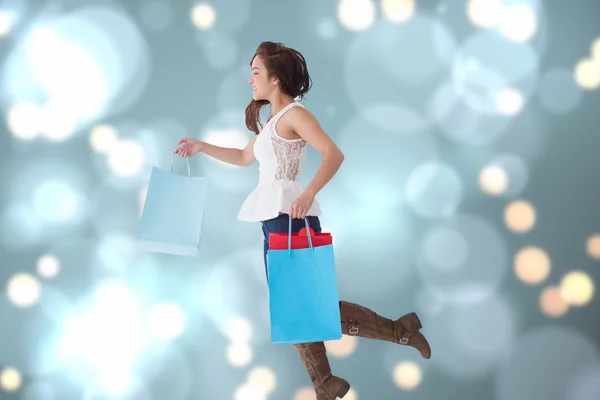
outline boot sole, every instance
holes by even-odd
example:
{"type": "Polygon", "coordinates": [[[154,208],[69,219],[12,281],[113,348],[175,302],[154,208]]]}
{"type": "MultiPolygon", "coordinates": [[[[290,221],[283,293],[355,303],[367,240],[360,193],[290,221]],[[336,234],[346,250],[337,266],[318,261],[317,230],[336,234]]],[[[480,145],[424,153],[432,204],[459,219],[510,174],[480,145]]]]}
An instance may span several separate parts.
{"type": "Polygon", "coordinates": [[[343,387],[339,390],[336,396],[338,398],[343,398],[348,392],[350,388],[350,384],[349,383],[345,383],[343,387]]]}

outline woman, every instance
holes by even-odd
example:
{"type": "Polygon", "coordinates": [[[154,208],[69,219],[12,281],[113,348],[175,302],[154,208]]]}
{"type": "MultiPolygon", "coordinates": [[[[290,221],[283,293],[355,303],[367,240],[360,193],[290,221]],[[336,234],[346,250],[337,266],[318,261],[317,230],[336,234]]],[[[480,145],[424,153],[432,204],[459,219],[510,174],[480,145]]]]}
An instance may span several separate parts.
{"type": "MultiPolygon", "coordinates": [[[[342,152],[322,129],[314,116],[295,100],[304,96],[310,88],[311,82],[304,57],[297,51],[279,43],[263,42],[258,48],[250,63],[252,74],[249,81],[253,89],[253,99],[246,109],[246,126],[256,134],[244,149],[223,148],[189,138],[182,139],[176,153],[184,157],[201,152],[224,162],[240,166],[247,166],[258,160],[260,173],[259,184],[248,197],[241,208],[238,218],[243,221],[262,222],[264,237],[265,271],[267,267],[266,259],[269,232],[288,232],[289,217],[292,217],[292,229],[296,234],[303,227],[305,217],[315,232],[321,232],[319,217],[321,211],[315,196],[334,176],[344,159],[342,152]],[[323,161],[315,176],[305,190],[299,185],[298,180],[308,144],[323,155],[323,161]],[[271,116],[263,127],[260,122],[259,112],[265,104],[271,104],[271,116]]],[[[414,347],[427,359],[431,357],[431,349],[425,337],[420,333],[421,323],[415,313],[407,314],[395,321],[380,316],[368,308],[340,300],[341,325],[343,334],[394,342],[414,347]]],[[[313,383],[318,400],[333,400],[337,397],[343,398],[350,388],[348,381],[331,374],[324,342],[294,345],[300,355],[313,383]]]]}

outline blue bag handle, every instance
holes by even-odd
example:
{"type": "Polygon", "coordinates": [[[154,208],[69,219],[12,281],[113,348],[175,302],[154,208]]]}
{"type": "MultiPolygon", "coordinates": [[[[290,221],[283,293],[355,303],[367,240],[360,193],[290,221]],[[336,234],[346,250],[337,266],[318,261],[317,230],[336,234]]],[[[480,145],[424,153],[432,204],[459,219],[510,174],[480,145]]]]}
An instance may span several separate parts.
{"type": "MultiPolygon", "coordinates": [[[[191,179],[191,171],[190,160],[189,156],[184,157],[187,159],[188,179],[192,180],[191,179]]],[[[173,167],[175,158],[175,154],[173,152],[172,156],[172,160],[170,169],[170,173],[173,173],[173,167]]]]}
{"type": "MultiPolygon", "coordinates": [[[[291,247],[292,223],[292,219],[291,215],[287,215],[289,216],[288,238],[288,254],[291,254],[291,247]]],[[[312,242],[309,225],[307,218],[304,218],[307,234],[309,246],[314,252],[314,246],[313,248],[312,242]]]]}

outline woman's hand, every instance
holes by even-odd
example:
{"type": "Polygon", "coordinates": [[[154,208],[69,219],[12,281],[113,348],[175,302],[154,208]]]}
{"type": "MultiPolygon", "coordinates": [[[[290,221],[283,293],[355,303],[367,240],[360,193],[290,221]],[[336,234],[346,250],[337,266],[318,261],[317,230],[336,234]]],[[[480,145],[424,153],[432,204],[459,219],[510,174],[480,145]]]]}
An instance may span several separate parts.
{"type": "Polygon", "coordinates": [[[315,196],[311,191],[305,190],[291,205],[289,215],[293,218],[299,218],[303,219],[306,217],[309,210],[314,202],[315,196]]]}
{"type": "Polygon", "coordinates": [[[201,151],[203,142],[193,139],[189,138],[185,138],[180,140],[178,148],[174,152],[182,157],[194,156],[193,155],[201,151]]]}

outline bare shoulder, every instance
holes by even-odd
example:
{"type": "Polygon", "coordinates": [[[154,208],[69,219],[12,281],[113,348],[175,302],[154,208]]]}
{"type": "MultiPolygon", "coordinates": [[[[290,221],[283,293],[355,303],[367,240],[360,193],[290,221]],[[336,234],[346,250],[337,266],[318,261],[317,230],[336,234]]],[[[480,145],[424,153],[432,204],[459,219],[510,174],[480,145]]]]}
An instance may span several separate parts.
{"type": "Polygon", "coordinates": [[[299,139],[303,137],[302,133],[307,130],[318,128],[320,128],[319,124],[315,116],[308,110],[303,107],[292,107],[281,117],[277,124],[276,129],[277,133],[283,138],[292,140],[295,139],[299,139]]]}
{"type": "Polygon", "coordinates": [[[290,122],[295,123],[318,122],[316,117],[308,110],[306,108],[297,106],[298,107],[293,107],[285,114],[289,114],[289,118],[290,122]]]}

